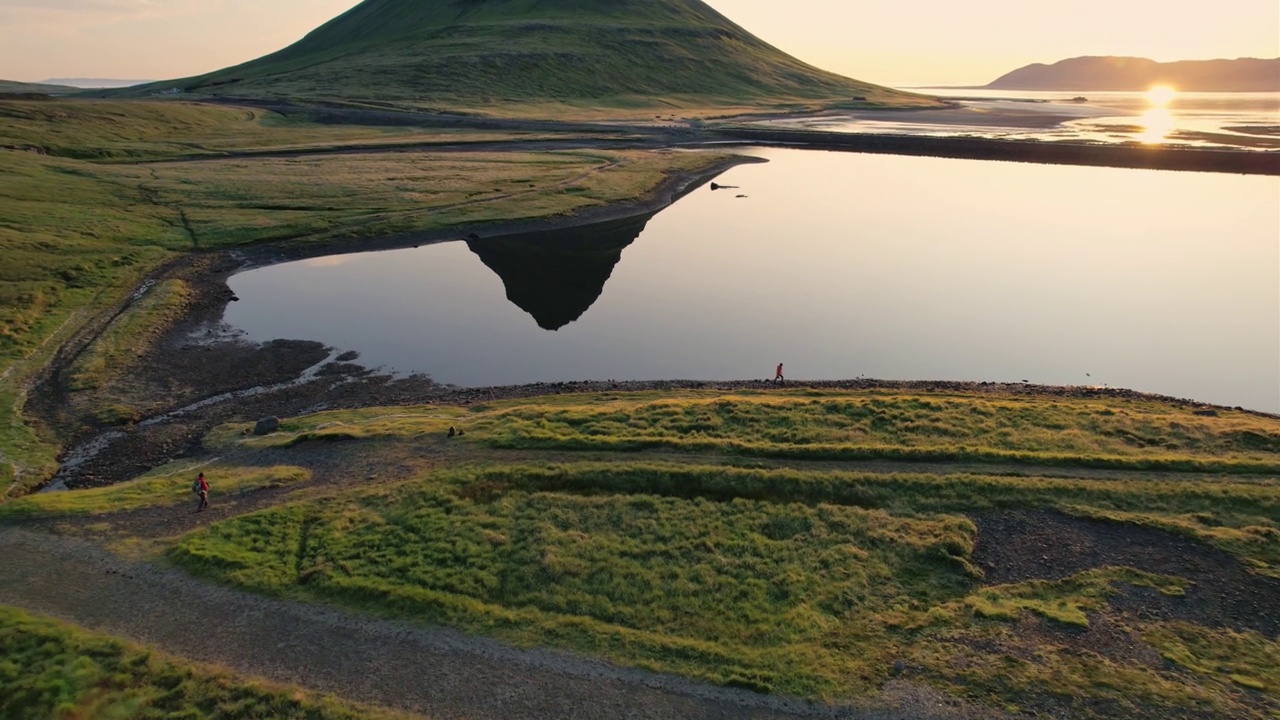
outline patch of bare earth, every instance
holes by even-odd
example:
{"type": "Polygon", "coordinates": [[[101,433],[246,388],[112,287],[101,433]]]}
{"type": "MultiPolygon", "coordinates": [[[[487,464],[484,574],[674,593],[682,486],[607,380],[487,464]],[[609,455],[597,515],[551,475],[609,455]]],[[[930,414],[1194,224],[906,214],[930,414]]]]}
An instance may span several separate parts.
{"type": "MultiPolygon", "coordinates": [[[[1274,639],[1280,632],[1280,580],[1251,573],[1235,558],[1206,544],[1153,528],[1081,518],[1048,511],[1028,510],[983,513],[973,516],[980,532],[972,560],[985,571],[987,583],[994,585],[1037,580],[1058,580],[1095,568],[1122,566],[1159,574],[1180,577],[1192,582],[1184,596],[1170,596],[1151,588],[1119,584],[1104,611],[1088,613],[1088,628],[1052,622],[1025,611],[1002,640],[975,641],[972,645],[976,652],[1003,654],[1038,663],[1040,651],[1051,647],[1075,656],[1097,656],[1122,665],[1145,667],[1192,684],[1202,680],[1167,660],[1135,631],[1144,623],[1176,620],[1213,628],[1258,632],[1274,639]]],[[[1123,718],[1137,720],[1222,720],[1222,713],[1209,709],[1149,707],[1102,697],[1067,697],[1044,695],[1030,699],[1023,705],[1036,716],[1058,718],[1123,718]]],[[[1257,717],[1268,716],[1264,699],[1246,694],[1240,700],[1255,707],[1257,717]]]]}
{"type": "Polygon", "coordinates": [[[1185,578],[1193,583],[1182,597],[1170,596],[1149,588],[1125,587],[1111,605],[1142,620],[1182,620],[1210,627],[1256,631],[1271,638],[1280,635],[1280,580],[1252,573],[1230,555],[1200,542],[1152,528],[1073,517],[1046,511],[1016,511],[980,514],[974,518],[979,530],[973,561],[985,571],[989,584],[1016,583],[1034,579],[1058,580],[1093,568],[1116,566],[1130,567],[1153,573],[1185,578]]]}

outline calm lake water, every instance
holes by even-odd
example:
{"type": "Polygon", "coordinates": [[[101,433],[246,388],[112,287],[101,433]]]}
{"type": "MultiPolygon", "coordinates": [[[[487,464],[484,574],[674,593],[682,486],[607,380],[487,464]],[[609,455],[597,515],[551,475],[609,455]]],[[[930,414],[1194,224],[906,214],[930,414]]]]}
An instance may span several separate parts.
{"type": "Polygon", "coordinates": [[[834,132],[908,134],[944,137],[971,136],[1000,139],[1079,142],[1105,144],[1139,143],[1274,151],[1280,148],[1280,93],[1074,92],[1019,91],[944,88],[920,90],[925,93],[947,97],[961,104],[961,109],[941,113],[933,112],[884,113],[866,112],[816,118],[778,121],[773,124],[792,125],[834,132]],[[1084,97],[1084,102],[1071,102],[1074,97],[1084,97]]]}
{"type": "Polygon", "coordinates": [[[239,298],[224,318],[252,339],[299,338],[359,351],[367,365],[428,374],[440,382],[466,386],[588,379],[743,379],[772,377],[773,366],[784,361],[788,379],[872,378],[997,381],[1124,387],[1280,413],[1280,178],[1061,166],[769,149],[751,152],[771,162],[734,168],[715,181],[740,188],[712,191],[706,185],[650,219],[529,238],[446,243],[402,250],[321,258],[247,271],[230,280],[239,298]]]}

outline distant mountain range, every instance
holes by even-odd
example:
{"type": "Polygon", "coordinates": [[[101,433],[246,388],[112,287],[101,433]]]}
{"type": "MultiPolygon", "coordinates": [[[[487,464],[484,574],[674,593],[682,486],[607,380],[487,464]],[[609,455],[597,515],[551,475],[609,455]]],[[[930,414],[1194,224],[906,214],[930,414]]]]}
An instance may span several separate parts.
{"type": "Polygon", "coordinates": [[[1050,65],[1036,63],[1015,70],[984,86],[989,89],[1012,90],[1095,91],[1144,91],[1155,85],[1168,85],[1180,91],[1197,92],[1280,92],[1280,58],[1266,59],[1247,58],[1159,63],[1147,58],[1107,56],[1092,56],[1067,59],[1050,65]]]}

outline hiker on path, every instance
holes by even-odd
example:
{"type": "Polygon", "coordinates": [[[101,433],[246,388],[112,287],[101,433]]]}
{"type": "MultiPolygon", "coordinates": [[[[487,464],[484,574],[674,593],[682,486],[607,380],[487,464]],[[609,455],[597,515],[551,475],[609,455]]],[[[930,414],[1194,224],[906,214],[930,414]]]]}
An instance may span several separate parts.
{"type": "Polygon", "coordinates": [[[785,379],[783,375],[783,363],[778,363],[776,370],[776,374],[774,380],[776,382],[782,381],[785,382],[785,379]]]}
{"type": "Polygon", "coordinates": [[[194,492],[198,493],[200,499],[197,511],[205,509],[209,506],[208,496],[209,486],[206,480],[203,471],[198,476],[193,485],[194,492]]]}

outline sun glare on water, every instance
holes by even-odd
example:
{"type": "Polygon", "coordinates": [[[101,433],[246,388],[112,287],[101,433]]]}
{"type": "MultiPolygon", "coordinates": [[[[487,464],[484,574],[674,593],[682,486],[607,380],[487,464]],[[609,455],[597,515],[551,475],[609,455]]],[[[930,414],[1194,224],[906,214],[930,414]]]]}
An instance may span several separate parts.
{"type": "Polygon", "coordinates": [[[1177,91],[1169,86],[1161,85],[1150,88],[1146,94],[1148,101],[1153,107],[1162,108],[1166,107],[1174,100],[1177,95],[1177,91]]]}
{"type": "Polygon", "coordinates": [[[1161,85],[1150,88],[1146,94],[1150,108],[1142,116],[1140,121],[1142,129],[1137,138],[1142,142],[1149,144],[1157,144],[1165,142],[1175,128],[1175,120],[1169,106],[1177,95],[1177,91],[1172,87],[1161,85]]]}

